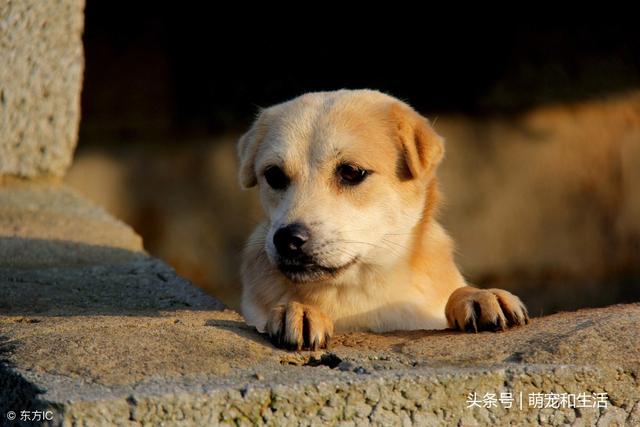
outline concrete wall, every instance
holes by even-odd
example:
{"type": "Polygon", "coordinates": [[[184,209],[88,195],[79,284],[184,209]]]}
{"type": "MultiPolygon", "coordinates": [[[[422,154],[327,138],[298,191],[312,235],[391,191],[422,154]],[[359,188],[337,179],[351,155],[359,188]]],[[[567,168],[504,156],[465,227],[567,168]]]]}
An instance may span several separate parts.
{"type": "Polygon", "coordinates": [[[0,0],[0,116],[0,175],[10,175],[29,178],[48,176],[62,176],[70,165],[76,143],[80,113],[80,94],[84,62],[81,36],[84,22],[84,0],[61,0],[51,1],[29,0],[0,0]]]}

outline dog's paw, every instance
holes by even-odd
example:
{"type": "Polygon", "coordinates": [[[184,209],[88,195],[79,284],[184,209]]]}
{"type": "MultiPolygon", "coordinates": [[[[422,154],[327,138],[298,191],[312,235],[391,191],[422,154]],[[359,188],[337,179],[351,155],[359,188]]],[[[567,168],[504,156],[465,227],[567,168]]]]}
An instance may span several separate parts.
{"type": "Polygon", "coordinates": [[[499,289],[478,289],[470,287],[463,287],[453,292],[449,298],[445,311],[449,327],[470,332],[476,332],[486,330],[491,331],[504,330],[508,327],[523,325],[529,323],[529,318],[527,309],[519,298],[507,291],[499,289]]]}
{"type": "Polygon", "coordinates": [[[271,310],[266,326],[266,331],[275,346],[292,350],[300,350],[304,349],[315,350],[319,348],[328,348],[333,331],[333,323],[329,317],[314,307],[294,302],[289,302],[291,303],[279,305],[271,310]]]}

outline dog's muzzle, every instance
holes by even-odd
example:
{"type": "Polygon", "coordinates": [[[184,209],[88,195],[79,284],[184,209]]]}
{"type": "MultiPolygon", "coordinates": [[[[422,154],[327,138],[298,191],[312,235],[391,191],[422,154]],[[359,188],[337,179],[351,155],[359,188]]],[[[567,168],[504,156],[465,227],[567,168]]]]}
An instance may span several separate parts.
{"type": "Polygon", "coordinates": [[[303,224],[299,223],[292,223],[277,230],[273,237],[273,243],[277,253],[277,266],[280,272],[293,282],[298,283],[308,282],[321,280],[325,278],[334,276],[357,261],[355,258],[344,265],[336,267],[324,266],[317,262],[312,255],[307,252],[306,248],[311,236],[309,229],[303,224]]]}

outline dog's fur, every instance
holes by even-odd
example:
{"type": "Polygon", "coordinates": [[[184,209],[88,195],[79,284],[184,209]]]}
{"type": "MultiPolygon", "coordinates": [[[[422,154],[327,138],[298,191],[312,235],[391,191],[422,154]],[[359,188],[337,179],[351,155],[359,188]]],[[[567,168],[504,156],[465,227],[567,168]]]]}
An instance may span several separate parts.
{"type": "Polygon", "coordinates": [[[454,263],[452,240],[435,219],[439,196],[435,173],[444,153],[443,139],[435,133],[428,121],[406,104],[390,96],[371,90],[341,90],[333,92],[311,93],[262,110],[252,127],[239,141],[240,183],[244,189],[258,184],[261,202],[268,218],[251,235],[244,253],[241,273],[243,286],[242,313],[249,324],[270,335],[276,345],[293,349],[325,347],[334,331],[376,331],[455,328],[474,331],[487,329],[494,330],[528,322],[527,310],[518,298],[507,291],[496,289],[481,290],[468,286],[454,263]],[[307,274],[285,274],[273,242],[274,232],[292,223],[303,223],[311,233],[305,248],[318,266],[307,274]],[[358,185],[346,185],[336,176],[339,165],[350,165],[372,172],[358,185]],[[291,182],[285,189],[272,189],[265,180],[265,169],[275,166],[281,168],[291,182]]]}

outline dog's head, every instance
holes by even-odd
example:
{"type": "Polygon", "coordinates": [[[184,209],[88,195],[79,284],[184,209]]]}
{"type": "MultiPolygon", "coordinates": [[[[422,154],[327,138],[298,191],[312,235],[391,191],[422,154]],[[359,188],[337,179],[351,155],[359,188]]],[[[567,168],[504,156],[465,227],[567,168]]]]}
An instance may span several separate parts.
{"type": "Polygon", "coordinates": [[[292,282],[300,283],[339,278],[359,267],[390,264],[408,250],[413,230],[424,216],[427,188],[443,155],[443,141],[432,129],[428,121],[403,102],[379,92],[366,90],[342,91],[306,94],[287,102],[262,110],[252,127],[239,141],[240,182],[243,189],[259,185],[260,199],[269,221],[269,229],[264,244],[269,260],[292,282]]]}

